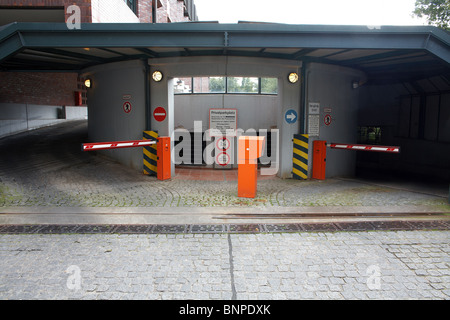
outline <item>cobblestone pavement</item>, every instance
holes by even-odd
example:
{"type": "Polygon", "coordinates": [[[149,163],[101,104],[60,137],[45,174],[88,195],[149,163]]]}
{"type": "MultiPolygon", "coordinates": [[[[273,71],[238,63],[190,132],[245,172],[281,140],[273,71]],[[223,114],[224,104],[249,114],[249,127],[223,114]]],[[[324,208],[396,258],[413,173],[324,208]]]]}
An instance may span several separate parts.
{"type": "Polygon", "coordinates": [[[11,207],[179,207],[183,208],[198,207],[236,207],[240,208],[257,207],[316,207],[339,206],[363,206],[368,207],[380,205],[398,207],[406,205],[413,206],[426,206],[433,210],[450,210],[448,203],[448,186],[445,186],[443,194],[420,192],[413,192],[403,189],[363,183],[357,180],[329,179],[322,181],[298,181],[290,179],[283,180],[278,178],[258,181],[258,193],[255,199],[237,198],[237,181],[218,181],[173,180],[161,182],[154,177],[144,176],[139,172],[107,159],[94,153],[82,153],[80,145],[87,140],[86,122],[82,121],[32,131],[6,138],[0,140],[0,208],[11,207]]]}
{"type": "MultiPolygon", "coordinates": [[[[54,226],[21,224],[0,226],[0,299],[203,299],[207,300],[264,299],[450,299],[449,238],[448,223],[444,216],[441,220],[406,222],[372,221],[365,224],[343,222],[318,225],[280,224],[263,225],[255,219],[253,225],[226,225],[224,219],[217,225],[189,225],[197,232],[183,232],[183,225],[127,226],[102,224],[54,226]],[[120,227],[140,232],[133,234],[116,232],[120,227]],[[213,228],[225,226],[227,231],[214,232],[213,228]]],[[[359,180],[329,179],[325,181],[301,181],[274,179],[258,181],[258,195],[254,200],[237,198],[237,181],[185,181],[176,179],[161,182],[94,153],[80,152],[80,143],[87,141],[85,121],[55,126],[0,139],[0,212],[6,212],[8,208],[19,208],[17,217],[21,218],[20,208],[43,208],[41,212],[52,209],[85,208],[107,208],[123,212],[128,208],[147,210],[179,208],[188,214],[190,208],[264,208],[265,213],[282,208],[296,208],[357,207],[374,208],[381,204],[390,208],[425,208],[429,211],[450,212],[446,192],[440,193],[367,183],[359,180]]]]}
{"type": "Polygon", "coordinates": [[[76,234],[46,235],[0,235],[0,299],[161,299],[165,300],[188,299],[202,300],[269,299],[450,299],[450,250],[449,231],[377,231],[373,232],[315,232],[244,234],[163,234],[129,235],[107,234],[86,235],[76,234]]]}

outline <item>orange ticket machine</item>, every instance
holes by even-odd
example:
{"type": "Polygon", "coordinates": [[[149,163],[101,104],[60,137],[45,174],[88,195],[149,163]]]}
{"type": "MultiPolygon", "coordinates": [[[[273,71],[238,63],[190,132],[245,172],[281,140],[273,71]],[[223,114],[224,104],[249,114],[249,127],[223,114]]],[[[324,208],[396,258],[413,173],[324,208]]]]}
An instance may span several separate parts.
{"type": "Polygon", "coordinates": [[[157,145],[157,180],[167,180],[171,178],[171,166],[170,141],[170,137],[159,137],[157,145]]]}
{"type": "Polygon", "coordinates": [[[313,169],[312,178],[315,179],[321,180],[325,180],[326,166],[326,141],[322,141],[316,140],[313,143],[313,169]]]}
{"type": "Polygon", "coordinates": [[[240,136],[238,140],[238,197],[253,198],[256,196],[257,184],[257,170],[258,158],[262,156],[264,149],[265,141],[265,137],[249,136],[240,136]]]}

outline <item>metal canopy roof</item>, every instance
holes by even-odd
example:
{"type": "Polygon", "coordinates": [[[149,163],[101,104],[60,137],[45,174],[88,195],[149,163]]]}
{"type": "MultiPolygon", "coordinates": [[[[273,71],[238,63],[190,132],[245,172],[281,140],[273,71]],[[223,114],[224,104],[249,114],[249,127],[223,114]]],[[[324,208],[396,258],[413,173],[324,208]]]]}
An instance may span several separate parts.
{"type": "Polygon", "coordinates": [[[383,26],[379,27],[353,26],[297,25],[251,23],[225,24],[190,23],[155,24],[82,24],[80,30],[69,30],[65,23],[15,23],[0,27],[0,69],[4,71],[78,71],[91,66],[123,60],[187,56],[203,56],[220,55],[259,57],[286,59],[325,63],[355,68],[367,73],[370,82],[406,82],[438,76],[450,83],[450,34],[438,28],[429,26],[417,27],[405,27],[383,26]]]}

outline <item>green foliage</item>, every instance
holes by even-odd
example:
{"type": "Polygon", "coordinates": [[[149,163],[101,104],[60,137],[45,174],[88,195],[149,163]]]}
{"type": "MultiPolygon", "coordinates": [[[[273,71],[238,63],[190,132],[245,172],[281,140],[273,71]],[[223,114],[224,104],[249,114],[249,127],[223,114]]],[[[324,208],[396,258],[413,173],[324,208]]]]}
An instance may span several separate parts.
{"type": "Polygon", "coordinates": [[[257,78],[241,77],[228,77],[228,82],[227,84],[228,92],[233,93],[258,93],[258,82],[257,78]]]}
{"type": "Polygon", "coordinates": [[[434,25],[446,30],[450,30],[450,0],[416,0],[414,14],[419,17],[426,17],[430,25],[434,25]]]}
{"type": "Polygon", "coordinates": [[[225,91],[225,78],[223,77],[210,77],[209,80],[209,84],[210,92],[213,93],[224,93],[225,91]]]}
{"type": "Polygon", "coordinates": [[[207,77],[207,78],[194,78],[195,84],[198,80],[201,83],[207,79],[208,83],[207,88],[196,89],[200,91],[194,91],[194,93],[235,93],[270,94],[278,94],[278,78],[263,78],[259,79],[256,77],[207,77]],[[259,82],[260,80],[261,91],[259,93],[259,82]]]}
{"type": "Polygon", "coordinates": [[[261,78],[261,92],[263,93],[272,94],[276,94],[278,91],[278,79],[276,78],[261,78]]]}

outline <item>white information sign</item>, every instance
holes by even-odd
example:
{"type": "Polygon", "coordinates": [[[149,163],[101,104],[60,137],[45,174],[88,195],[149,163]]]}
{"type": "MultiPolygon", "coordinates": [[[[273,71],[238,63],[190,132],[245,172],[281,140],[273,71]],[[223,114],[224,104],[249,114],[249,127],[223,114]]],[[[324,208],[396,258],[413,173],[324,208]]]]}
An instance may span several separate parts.
{"type": "Polygon", "coordinates": [[[210,137],[223,136],[235,136],[237,127],[237,109],[210,109],[209,119],[210,137]]]}
{"type": "Polygon", "coordinates": [[[309,104],[309,115],[316,115],[320,114],[320,104],[321,103],[311,102],[309,104]]]}
{"type": "Polygon", "coordinates": [[[311,136],[319,136],[320,130],[320,115],[309,115],[308,120],[308,134],[311,136]]]}

